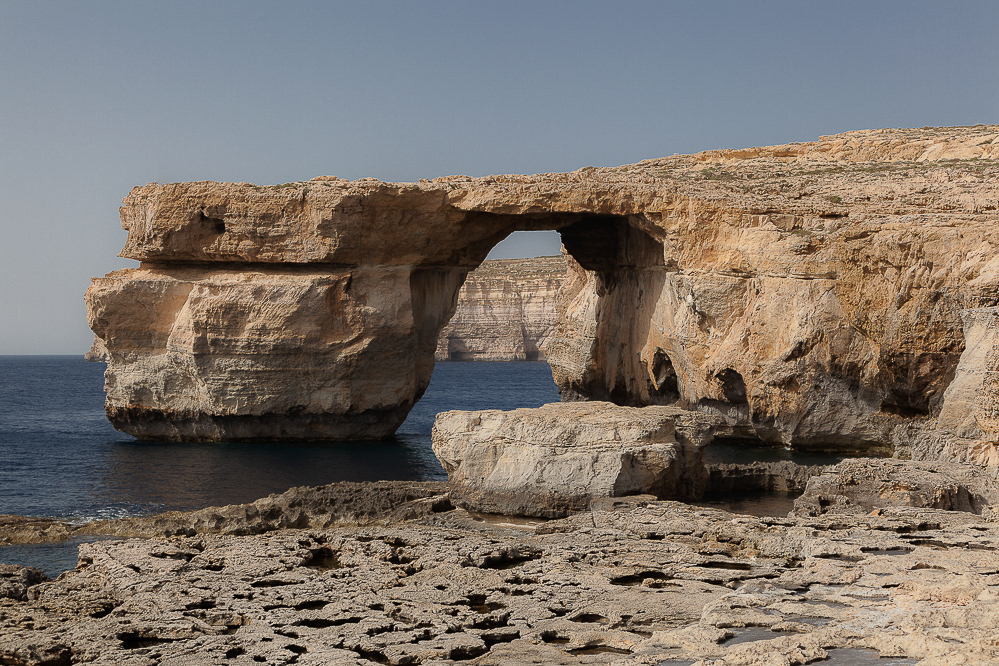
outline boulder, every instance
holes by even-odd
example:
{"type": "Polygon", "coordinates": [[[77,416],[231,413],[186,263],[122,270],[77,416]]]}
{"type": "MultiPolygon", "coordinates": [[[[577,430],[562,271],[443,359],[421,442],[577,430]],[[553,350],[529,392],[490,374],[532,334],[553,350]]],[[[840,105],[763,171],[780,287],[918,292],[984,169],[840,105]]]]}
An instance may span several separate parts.
{"type": "Polygon", "coordinates": [[[26,601],[28,588],[34,585],[51,580],[46,574],[34,567],[27,567],[0,563],[0,599],[11,599],[17,601],[26,601]]]}
{"type": "Polygon", "coordinates": [[[887,459],[858,458],[848,459],[809,479],[804,492],[795,502],[794,512],[800,515],[815,516],[830,512],[864,513],[886,507],[913,507],[968,512],[976,514],[991,514],[991,507],[999,502],[999,484],[984,470],[973,465],[939,461],[934,462],[887,459]]]}
{"type": "Polygon", "coordinates": [[[432,431],[433,449],[448,474],[452,500],[460,506],[487,513],[555,518],[586,508],[592,498],[647,494],[662,498],[694,497],[702,493],[706,477],[702,461],[704,444],[709,442],[714,428],[722,424],[718,418],[669,407],[629,408],[602,402],[556,403],[533,409],[466,411],[451,411],[438,414],[432,431]]]}

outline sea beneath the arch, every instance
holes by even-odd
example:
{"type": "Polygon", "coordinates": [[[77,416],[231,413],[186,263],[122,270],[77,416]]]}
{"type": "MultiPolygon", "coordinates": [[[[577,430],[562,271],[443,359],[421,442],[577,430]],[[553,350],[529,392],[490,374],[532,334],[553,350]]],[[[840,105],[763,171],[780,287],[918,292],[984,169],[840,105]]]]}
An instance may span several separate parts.
{"type": "MultiPolygon", "coordinates": [[[[444,410],[510,409],[536,406],[560,400],[549,366],[543,362],[438,362],[430,385],[392,441],[377,442],[303,443],[145,443],[114,430],[104,416],[103,363],[89,363],[76,356],[0,356],[0,514],[55,518],[75,522],[248,502],[298,486],[320,485],[340,481],[409,480],[447,480],[431,449],[430,435],[435,415],[444,410]]],[[[792,459],[806,463],[816,462],[785,450],[711,446],[705,458],[713,461],[746,462],[755,459],[792,459]]],[[[38,547],[0,547],[0,563],[29,564],[38,547]]]]}

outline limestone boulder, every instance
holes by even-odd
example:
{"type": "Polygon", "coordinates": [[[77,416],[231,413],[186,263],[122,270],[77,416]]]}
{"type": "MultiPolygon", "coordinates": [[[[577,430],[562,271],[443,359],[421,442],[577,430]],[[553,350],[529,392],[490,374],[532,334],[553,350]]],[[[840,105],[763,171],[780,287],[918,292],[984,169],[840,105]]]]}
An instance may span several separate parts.
{"type": "Polygon", "coordinates": [[[692,497],[702,493],[706,478],[702,447],[720,420],[670,407],[627,408],[603,402],[555,403],[534,409],[467,411],[451,411],[438,414],[433,429],[433,450],[447,472],[453,502],[480,512],[553,518],[586,508],[592,498],[647,494],[662,498],[692,497]]]}
{"type": "Polygon", "coordinates": [[[809,479],[803,494],[795,502],[795,513],[814,516],[829,512],[863,513],[886,507],[914,507],[992,515],[993,507],[999,504],[999,485],[991,475],[979,467],[967,464],[950,462],[907,461],[890,459],[857,458],[845,460],[822,473],[809,479]]]}

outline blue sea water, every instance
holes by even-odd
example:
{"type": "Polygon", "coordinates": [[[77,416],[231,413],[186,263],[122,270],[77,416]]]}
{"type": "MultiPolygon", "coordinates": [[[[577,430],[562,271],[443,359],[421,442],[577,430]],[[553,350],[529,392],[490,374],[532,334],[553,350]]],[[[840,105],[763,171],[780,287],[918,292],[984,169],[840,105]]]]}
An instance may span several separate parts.
{"type": "Polygon", "coordinates": [[[114,430],[104,416],[103,363],[88,363],[75,356],[0,356],[0,514],[51,517],[79,521],[246,502],[296,486],[315,485],[345,480],[443,480],[447,478],[431,450],[430,433],[435,415],[443,410],[532,407],[559,400],[548,364],[532,362],[438,363],[429,388],[391,442],[280,444],[213,443],[203,444],[141,442],[114,430]]]}
{"type": "MultiPolygon", "coordinates": [[[[0,514],[56,518],[74,522],[248,502],[296,486],[319,485],[337,481],[395,480],[446,480],[446,475],[431,450],[430,433],[436,413],[451,409],[509,409],[538,406],[560,400],[549,366],[543,362],[454,362],[437,364],[430,385],[392,441],[373,442],[249,444],[245,443],[144,443],[114,430],[104,416],[103,363],[88,363],[75,356],[0,356],[0,514]]],[[[75,566],[77,543],[100,538],[88,537],[75,541],[40,545],[0,546],[0,562],[37,566],[52,576],[75,566]]],[[[708,448],[705,459],[717,462],[741,462],[757,459],[790,459],[809,464],[834,462],[788,451],[720,442],[708,448]]],[[[704,501],[710,506],[760,515],[786,514],[793,498],[754,496],[704,501]]]]}

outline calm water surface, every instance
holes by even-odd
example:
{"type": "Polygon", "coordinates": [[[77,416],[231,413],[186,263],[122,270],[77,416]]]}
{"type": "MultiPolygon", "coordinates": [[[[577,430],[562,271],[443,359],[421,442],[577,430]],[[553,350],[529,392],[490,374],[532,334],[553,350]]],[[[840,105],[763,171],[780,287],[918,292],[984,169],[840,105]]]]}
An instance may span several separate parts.
{"type": "MultiPolygon", "coordinates": [[[[560,400],[548,365],[543,362],[457,362],[437,364],[429,388],[391,442],[277,444],[213,443],[144,443],[114,430],[104,416],[103,363],[88,363],[75,356],[0,356],[0,514],[51,517],[75,522],[247,502],[297,486],[344,481],[389,480],[446,480],[446,476],[431,450],[430,433],[436,413],[451,409],[509,409],[538,406],[560,400]]],[[[38,566],[53,576],[76,565],[76,541],[57,544],[0,547],[0,562],[38,566]]],[[[783,450],[723,445],[709,448],[706,459],[733,462],[755,459],[794,459],[803,463],[817,462],[783,450]]],[[[742,498],[739,506],[718,507],[766,515],[786,514],[788,498],[742,498]]]]}
{"type": "Polygon", "coordinates": [[[0,356],[0,513],[52,517],[77,521],[247,502],[296,486],[321,484],[344,480],[443,480],[447,478],[431,450],[430,434],[435,414],[448,409],[508,409],[537,406],[560,399],[546,363],[438,363],[425,397],[416,405],[392,442],[284,444],[165,444],[142,442],[114,430],[104,417],[103,363],[88,363],[75,356],[0,356]]]}

